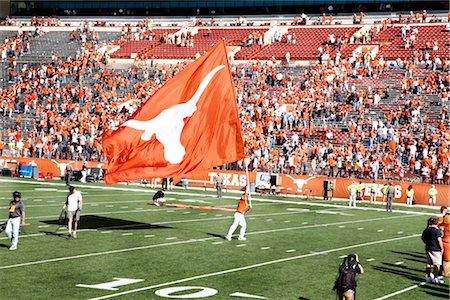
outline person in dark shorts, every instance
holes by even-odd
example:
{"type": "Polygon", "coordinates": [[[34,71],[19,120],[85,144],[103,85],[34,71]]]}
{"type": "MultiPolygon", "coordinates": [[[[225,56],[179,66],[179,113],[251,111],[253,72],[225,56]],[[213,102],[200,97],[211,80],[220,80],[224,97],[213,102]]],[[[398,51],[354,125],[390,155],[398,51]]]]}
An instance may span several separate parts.
{"type": "Polygon", "coordinates": [[[438,226],[438,222],[437,218],[432,217],[428,218],[427,227],[423,232],[421,237],[423,242],[425,243],[426,259],[427,259],[426,268],[426,282],[440,284],[444,283],[438,278],[440,270],[442,263],[442,254],[443,248],[442,233],[438,226]]]}

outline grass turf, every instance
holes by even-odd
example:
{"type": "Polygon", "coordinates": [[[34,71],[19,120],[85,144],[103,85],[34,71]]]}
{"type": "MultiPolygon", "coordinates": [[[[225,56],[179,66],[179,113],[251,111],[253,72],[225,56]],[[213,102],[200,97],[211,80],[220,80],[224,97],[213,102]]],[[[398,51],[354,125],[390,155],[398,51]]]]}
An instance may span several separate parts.
{"type": "MultiPolygon", "coordinates": [[[[66,239],[66,229],[56,223],[68,189],[59,182],[46,183],[21,180],[7,182],[0,180],[0,209],[5,218],[11,192],[21,190],[26,208],[28,226],[22,229],[18,251],[8,251],[9,242],[3,234],[0,238],[0,299],[88,299],[112,295],[119,299],[165,299],[155,294],[159,290],[173,287],[194,286],[214,289],[217,293],[207,299],[238,299],[229,295],[237,292],[260,296],[269,299],[336,299],[332,287],[342,255],[357,252],[366,273],[358,276],[357,299],[375,299],[413,286],[424,281],[424,248],[420,235],[429,216],[435,212],[428,209],[397,207],[393,214],[374,209],[381,206],[360,203],[368,209],[349,209],[344,202],[329,202],[315,201],[307,204],[302,199],[253,196],[253,209],[246,217],[248,225],[247,241],[227,241],[222,238],[232,222],[232,213],[207,210],[149,206],[152,190],[143,187],[121,186],[112,189],[93,184],[80,187],[84,200],[80,230],[77,239],[66,239]],[[78,284],[92,285],[113,281],[113,278],[131,278],[145,281],[119,287],[113,291],[77,287],[78,284]]],[[[212,192],[177,190],[165,193],[170,202],[206,206],[235,207],[238,194],[226,194],[225,198],[217,199],[212,192]]],[[[389,299],[449,299],[448,278],[443,285],[422,285],[394,296],[389,299]]],[[[196,293],[202,289],[192,289],[184,292],[174,292],[172,296],[196,293]]]]}

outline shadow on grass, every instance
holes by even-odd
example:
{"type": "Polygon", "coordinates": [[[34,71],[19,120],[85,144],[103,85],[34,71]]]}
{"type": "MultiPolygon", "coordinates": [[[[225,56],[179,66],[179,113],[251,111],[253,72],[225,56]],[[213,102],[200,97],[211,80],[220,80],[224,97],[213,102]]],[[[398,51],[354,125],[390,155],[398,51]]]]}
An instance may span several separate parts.
{"type": "MultiPolygon", "coordinates": [[[[163,229],[174,228],[169,226],[163,226],[149,223],[145,223],[126,220],[92,215],[85,215],[80,217],[78,229],[83,229],[110,230],[118,230],[125,229],[129,230],[142,229],[163,229]]],[[[41,223],[52,225],[60,225],[59,220],[45,220],[41,223]]],[[[56,232],[55,235],[60,234],[56,232]]]]}
{"type": "Polygon", "coordinates": [[[428,284],[421,287],[421,288],[423,291],[431,296],[436,297],[447,299],[448,299],[449,291],[449,286],[447,285],[440,285],[432,284],[428,284]]]}
{"type": "Polygon", "coordinates": [[[213,233],[205,233],[210,236],[219,238],[224,239],[225,239],[225,236],[223,235],[221,235],[213,233]]]}
{"type": "Polygon", "coordinates": [[[0,247],[7,248],[11,247],[5,244],[0,244],[0,247]]]}
{"type": "Polygon", "coordinates": [[[393,253],[398,254],[405,256],[404,258],[413,261],[426,263],[425,253],[411,252],[412,253],[407,252],[397,251],[392,251],[393,253]]]}
{"type": "Polygon", "coordinates": [[[396,265],[384,263],[382,264],[386,266],[374,266],[373,269],[391,274],[402,276],[412,281],[419,282],[425,281],[424,280],[424,273],[422,277],[422,274],[418,275],[418,271],[416,269],[412,269],[405,267],[401,265],[396,265]]]}
{"type": "Polygon", "coordinates": [[[57,236],[60,237],[65,237],[63,238],[67,237],[67,233],[62,233],[58,232],[59,227],[55,232],[47,231],[39,231],[47,235],[57,236]]]}
{"type": "Polygon", "coordinates": [[[397,265],[390,263],[383,263],[383,265],[385,265],[389,267],[396,268],[404,270],[406,270],[417,273],[424,273],[424,269],[422,268],[416,269],[418,268],[411,268],[404,265],[397,265]]]}

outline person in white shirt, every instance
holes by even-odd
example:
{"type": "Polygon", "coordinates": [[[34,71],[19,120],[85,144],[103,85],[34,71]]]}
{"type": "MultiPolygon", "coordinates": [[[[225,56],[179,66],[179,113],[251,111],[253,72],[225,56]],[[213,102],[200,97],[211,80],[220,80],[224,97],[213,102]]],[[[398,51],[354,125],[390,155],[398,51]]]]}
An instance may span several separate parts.
{"type": "Polygon", "coordinates": [[[81,193],[75,189],[75,187],[71,185],[69,188],[69,193],[65,204],[63,208],[68,210],[68,237],[76,238],[77,236],[76,232],[78,227],[78,225],[80,218],[80,210],[81,212],[83,202],[81,193]],[[72,234],[72,223],[74,229],[72,234]]]}

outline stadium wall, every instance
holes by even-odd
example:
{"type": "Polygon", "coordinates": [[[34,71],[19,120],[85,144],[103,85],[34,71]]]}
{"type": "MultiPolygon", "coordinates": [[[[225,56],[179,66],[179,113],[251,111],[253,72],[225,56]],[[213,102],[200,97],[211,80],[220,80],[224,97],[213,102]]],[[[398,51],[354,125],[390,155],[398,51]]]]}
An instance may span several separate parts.
{"type": "MultiPolygon", "coordinates": [[[[333,198],[348,198],[349,195],[347,187],[356,179],[346,178],[330,178],[322,176],[304,176],[280,174],[281,179],[280,184],[276,189],[283,194],[291,194],[303,196],[323,197],[324,180],[336,179],[336,185],[333,194],[333,198]]],[[[82,168],[83,161],[52,160],[35,158],[0,157],[0,167],[6,168],[7,167],[14,169],[19,163],[26,164],[33,164],[37,165],[40,173],[45,176],[50,173],[53,174],[54,178],[58,178],[63,175],[67,164],[70,163],[73,169],[78,170],[82,168]]],[[[186,176],[189,180],[189,186],[204,187],[202,186],[214,187],[214,178],[219,171],[225,178],[224,183],[227,188],[237,190],[243,189],[247,183],[246,173],[239,171],[204,170],[195,172],[186,176]]],[[[396,193],[395,203],[406,203],[406,196],[405,191],[411,183],[415,191],[415,199],[417,204],[428,205],[428,191],[432,184],[401,182],[394,182],[396,193]]],[[[437,200],[437,206],[445,205],[450,206],[450,185],[435,185],[438,191],[437,200]]],[[[87,162],[87,168],[106,168],[106,164],[98,162],[87,162]]],[[[381,190],[386,181],[378,180],[378,185],[377,200],[380,201],[382,197],[381,190]]],[[[249,172],[250,182],[255,182],[259,173],[249,172]]],[[[364,199],[368,200],[370,196],[368,187],[364,192],[364,199]]],[[[364,186],[371,184],[372,180],[361,180],[364,186]]],[[[180,183],[182,178],[174,178],[174,183],[180,183]]]]}

